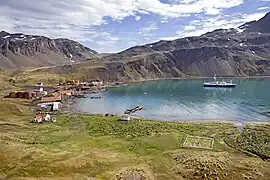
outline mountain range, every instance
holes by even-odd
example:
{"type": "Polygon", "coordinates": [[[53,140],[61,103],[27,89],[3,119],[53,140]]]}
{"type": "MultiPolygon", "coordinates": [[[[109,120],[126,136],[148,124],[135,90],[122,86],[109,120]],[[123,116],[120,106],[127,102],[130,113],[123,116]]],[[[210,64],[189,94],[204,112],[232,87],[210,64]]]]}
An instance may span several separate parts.
{"type": "Polygon", "coordinates": [[[270,75],[270,13],[267,13],[264,17],[257,21],[248,22],[236,28],[226,29],[218,29],[196,37],[187,37],[178,39],[171,41],[161,41],[145,45],[132,47],[124,51],[115,54],[101,55],[94,51],[74,41],[66,39],[51,39],[41,36],[35,36],[20,34],[10,34],[6,32],[0,32],[0,66],[3,68],[14,69],[12,68],[58,65],[58,67],[50,67],[46,71],[60,74],[71,73],[75,74],[79,79],[98,79],[110,81],[121,81],[179,77],[192,76],[213,76],[213,74],[220,76],[243,76],[270,75]],[[70,62],[82,62],[71,65],[70,62]]]}
{"type": "Polygon", "coordinates": [[[63,65],[68,63],[73,62],[83,61],[94,57],[98,57],[98,53],[94,50],[90,49],[75,41],[67,39],[52,39],[42,36],[27,35],[20,33],[11,34],[2,30],[0,33],[0,67],[8,69],[12,69],[26,67],[39,67],[44,66],[63,65]]]}

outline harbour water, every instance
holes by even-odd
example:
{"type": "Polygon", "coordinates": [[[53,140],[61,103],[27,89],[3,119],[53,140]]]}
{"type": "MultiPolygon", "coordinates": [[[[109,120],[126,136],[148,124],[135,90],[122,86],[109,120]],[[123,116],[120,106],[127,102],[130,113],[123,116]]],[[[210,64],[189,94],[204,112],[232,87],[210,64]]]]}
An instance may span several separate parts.
{"type": "Polygon", "coordinates": [[[177,121],[200,120],[223,120],[246,121],[270,121],[270,79],[266,78],[260,78],[256,79],[233,79],[233,82],[238,85],[234,88],[207,88],[202,86],[204,81],[210,81],[213,79],[181,80],[168,80],[150,81],[131,84],[127,86],[114,88],[108,88],[107,91],[89,95],[89,98],[82,99],[75,105],[77,110],[85,113],[102,114],[108,113],[113,114],[122,114],[126,109],[135,107],[136,106],[144,106],[143,110],[134,114],[137,116],[149,119],[158,120],[177,121]],[[90,97],[95,96],[101,97],[101,99],[95,99],[90,97]]]}

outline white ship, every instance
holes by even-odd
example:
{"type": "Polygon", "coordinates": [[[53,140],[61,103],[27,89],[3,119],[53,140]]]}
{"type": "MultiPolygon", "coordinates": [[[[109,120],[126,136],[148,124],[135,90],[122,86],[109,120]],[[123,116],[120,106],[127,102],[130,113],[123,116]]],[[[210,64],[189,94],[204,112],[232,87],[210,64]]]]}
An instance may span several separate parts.
{"type": "Polygon", "coordinates": [[[232,79],[231,82],[227,82],[223,80],[221,81],[217,81],[216,76],[215,74],[214,79],[216,81],[212,82],[204,82],[204,87],[234,87],[237,85],[233,83],[232,84],[232,79]]]}

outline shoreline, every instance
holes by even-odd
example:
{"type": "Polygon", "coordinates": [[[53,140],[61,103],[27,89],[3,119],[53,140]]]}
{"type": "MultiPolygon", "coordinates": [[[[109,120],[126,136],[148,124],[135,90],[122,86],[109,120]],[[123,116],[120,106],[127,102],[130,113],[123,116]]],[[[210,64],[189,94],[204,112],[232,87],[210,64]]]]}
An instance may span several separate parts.
{"type": "MultiPolygon", "coordinates": [[[[145,79],[137,80],[123,81],[119,81],[111,82],[103,87],[108,88],[113,88],[125,86],[130,84],[134,84],[136,83],[152,81],[167,80],[195,80],[210,79],[214,77],[206,76],[186,76],[184,77],[177,77],[161,78],[145,79]]],[[[220,76],[217,78],[232,79],[265,79],[263,78],[267,79],[269,78],[270,80],[270,76],[220,76]]]]}
{"type": "MultiPolygon", "coordinates": [[[[227,124],[240,124],[247,125],[258,124],[256,125],[270,124],[270,120],[268,121],[249,121],[231,120],[217,120],[219,119],[213,120],[168,120],[156,119],[152,119],[141,117],[135,115],[133,116],[131,115],[132,118],[136,120],[152,121],[157,122],[171,123],[175,123],[196,124],[214,123],[227,124]]],[[[90,113],[82,112],[78,110],[75,108],[71,108],[70,111],[65,111],[68,112],[74,113],[86,116],[106,116],[106,114],[109,116],[115,117],[119,117],[122,115],[117,113],[113,114],[107,113],[102,114],[98,113],[90,113]]],[[[78,102],[75,102],[73,105],[78,102]]],[[[64,111],[63,113],[65,113],[64,111]]]]}
{"type": "MultiPolygon", "coordinates": [[[[257,121],[251,120],[253,121],[243,120],[192,120],[170,120],[154,119],[150,119],[142,117],[137,117],[136,115],[132,118],[137,119],[141,119],[149,121],[165,122],[172,123],[230,123],[235,124],[233,123],[252,124],[270,124],[270,118],[269,121],[257,121]]],[[[70,97],[66,99],[65,98],[65,103],[67,103],[67,107],[63,107],[65,108],[59,112],[67,113],[69,112],[84,115],[96,116],[94,115],[101,116],[105,116],[105,114],[116,116],[121,116],[121,114],[116,113],[112,114],[108,113],[101,114],[97,113],[89,113],[80,111],[76,108],[74,106],[78,103],[80,102],[81,98],[75,97],[70,97]]],[[[167,80],[189,80],[204,79],[213,78],[211,77],[185,77],[179,78],[181,77],[178,77],[174,78],[162,78],[146,79],[133,81],[125,82],[117,82],[121,84],[109,84],[104,86],[105,90],[107,88],[114,88],[126,86],[130,84],[144,82],[152,81],[167,80]]],[[[270,76],[241,76],[237,77],[236,76],[232,77],[218,77],[220,78],[224,78],[243,79],[257,79],[270,78],[270,76]]],[[[88,91],[87,95],[93,94],[95,93],[89,92],[88,91]]]]}
{"type": "MultiPolygon", "coordinates": [[[[127,84],[130,82],[131,83],[152,81],[165,80],[188,80],[205,79],[209,79],[214,77],[211,76],[187,76],[183,77],[177,77],[161,78],[146,79],[138,80],[128,81],[127,84]]],[[[224,78],[229,79],[227,78],[238,79],[255,79],[270,78],[270,76],[219,76],[216,78],[224,78]]]]}

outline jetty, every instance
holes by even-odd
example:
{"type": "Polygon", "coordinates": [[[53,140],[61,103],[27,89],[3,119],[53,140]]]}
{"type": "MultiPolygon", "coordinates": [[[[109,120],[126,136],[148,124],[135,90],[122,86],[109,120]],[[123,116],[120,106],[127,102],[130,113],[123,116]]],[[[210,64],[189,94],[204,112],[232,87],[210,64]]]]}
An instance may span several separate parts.
{"type": "Polygon", "coordinates": [[[134,113],[143,109],[143,107],[141,106],[137,106],[131,109],[127,109],[124,113],[125,114],[130,114],[134,113]]]}

